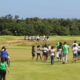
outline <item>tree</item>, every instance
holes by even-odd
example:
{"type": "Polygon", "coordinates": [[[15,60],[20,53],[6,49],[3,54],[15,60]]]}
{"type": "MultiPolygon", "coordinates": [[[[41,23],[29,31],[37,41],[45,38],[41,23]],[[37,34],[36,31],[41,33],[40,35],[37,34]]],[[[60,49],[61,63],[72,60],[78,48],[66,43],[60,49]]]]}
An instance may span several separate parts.
{"type": "Polygon", "coordinates": [[[17,15],[16,14],[14,19],[16,20],[19,19],[19,16],[17,15]]]}

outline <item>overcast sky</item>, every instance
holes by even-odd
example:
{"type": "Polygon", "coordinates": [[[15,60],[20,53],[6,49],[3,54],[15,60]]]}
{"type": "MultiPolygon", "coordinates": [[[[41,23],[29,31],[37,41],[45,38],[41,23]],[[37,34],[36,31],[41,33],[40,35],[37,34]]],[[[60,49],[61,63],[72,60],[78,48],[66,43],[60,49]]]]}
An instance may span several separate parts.
{"type": "Polygon", "coordinates": [[[0,0],[0,16],[4,16],[8,14],[10,14],[14,16],[15,15],[19,15],[21,19],[23,16],[23,18],[32,17],[49,18],[80,18],[80,0],[0,0]]]}

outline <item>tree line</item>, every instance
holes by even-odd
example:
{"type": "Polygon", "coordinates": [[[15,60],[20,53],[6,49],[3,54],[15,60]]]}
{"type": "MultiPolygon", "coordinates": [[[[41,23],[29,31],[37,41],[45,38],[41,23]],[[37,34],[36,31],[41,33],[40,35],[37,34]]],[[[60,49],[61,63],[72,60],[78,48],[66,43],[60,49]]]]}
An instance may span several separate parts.
{"type": "Polygon", "coordinates": [[[46,18],[42,19],[38,17],[31,18],[21,19],[20,19],[18,15],[15,15],[13,18],[13,16],[9,14],[3,17],[0,17],[0,35],[80,35],[80,19],[67,19],[59,18],[61,19],[53,18],[48,19],[46,18]]]}

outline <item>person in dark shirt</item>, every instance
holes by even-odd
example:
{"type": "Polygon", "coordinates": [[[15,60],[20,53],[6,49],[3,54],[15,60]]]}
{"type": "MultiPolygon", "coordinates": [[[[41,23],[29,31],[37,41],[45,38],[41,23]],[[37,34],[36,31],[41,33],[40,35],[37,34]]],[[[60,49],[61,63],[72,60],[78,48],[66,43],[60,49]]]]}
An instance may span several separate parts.
{"type": "Polygon", "coordinates": [[[35,55],[35,46],[32,46],[32,61],[34,59],[35,55]]]}

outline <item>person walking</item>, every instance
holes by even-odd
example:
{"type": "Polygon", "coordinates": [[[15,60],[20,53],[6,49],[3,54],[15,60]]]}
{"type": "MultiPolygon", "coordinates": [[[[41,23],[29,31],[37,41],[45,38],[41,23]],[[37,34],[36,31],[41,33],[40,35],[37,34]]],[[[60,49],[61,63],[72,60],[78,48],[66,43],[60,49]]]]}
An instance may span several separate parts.
{"type": "Polygon", "coordinates": [[[63,64],[66,64],[67,62],[68,53],[69,49],[69,44],[68,46],[67,42],[64,42],[63,49],[63,59],[62,60],[63,64]]]}
{"type": "Polygon", "coordinates": [[[55,64],[54,63],[55,51],[54,46],[52,46],[51,49],[51,64],[55,64]]]}
{"type": "Polygon", "coordinates": [[[5,62],[5,58],[3,58],[0,63],[0,80],[6,80],[6,70],[9,72],[8,66],[6,60],[5,62]]]}
{"type": "Polygon", "coordinates": [[[1,54],[1,59],[5,58],[5,60],[7,63],[8,65],[8,53],[6,49],[6,47],[2,47],[1,54]]]}

